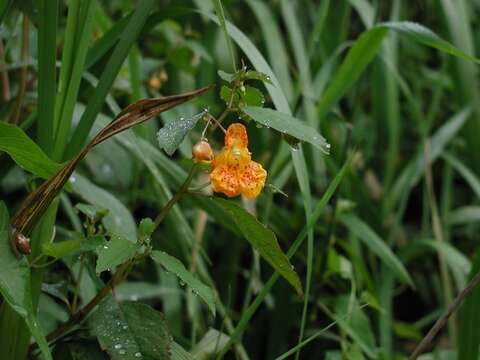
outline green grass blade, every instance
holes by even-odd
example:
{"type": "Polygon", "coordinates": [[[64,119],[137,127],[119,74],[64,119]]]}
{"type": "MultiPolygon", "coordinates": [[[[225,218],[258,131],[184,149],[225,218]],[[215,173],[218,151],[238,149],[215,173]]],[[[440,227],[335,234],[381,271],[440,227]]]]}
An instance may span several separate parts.
{"type": "MultiPolygon", "coordinates": [[[[350,168],[351,158],[349,158],[331,182],[313,211],[310,219],[290,247],[287,253],[287,257],[291,258],[302,244],[310,229],[310,228],[314,226],[322,214],[324,209],[337,189],[340,183],[350,168]]],[[[220,353],[219,360],[224,356],[234,342],[241,337],[254,313],[262,303],[279,277],[279,273],[275,272],[266,283],[255,299],[242,314],[242,315],[235,329],[232,333],[228,342],[220,353]]]]}
{"type": "MultiPolygon", "coordinates": [[[[57,105],[58,112],[56,113],[57,127],[53,156],[54,160],[61,160],[67,143],[72,122],[72,118],[81,82],[87,50],[90,42],[94,11],[95,11],[95,0],[87,0],[82,2],[80,12],[71,16],[77,16],[82,15],[76,29],[72,31],[74,35],[69,34],[66,40],[65,46],[72,47],[70,57],[65,55],[67,67],[71,61],[73,68],[67,68],[63,77],[60,78],[60,91],[57,100],[57,105]],[[71,41],[71,45],[66,42],[71,41]]],[[[62,73],[64,64],[62,60],[62,73]]]]}
{"type": "Polygon", "coordinates": [[[221,0],[212,0],[215,8],[215,11],[217,14],[218,19],[220,23],[220,26],[224,34],[225,39],[229,52],[232,63],[233,68],[236,73],[237,70],[235,58],[233,46],[228,32],[226,26],[226,21],[224,11],[222,5],[221,0]]]}
{"type": "Polygon", "coordinates": [[[382,262],[386,265],[394,272],[398,279],[407,284],[413,287],[413,281],[408,272],[402,263],[398,258],[378,235],[364,222],[354,215],[346,214],[339,217],[340,221],[354,234],[360,238],[372,253],[376,254],[382,262]]]}
{"type": "Polygon", "coordinates": [[[134,42],[141,30],[150,12],[157,3],[153,0],[143,0],[138,6],[123,31],[120,41],[116,46],[105,69],[100,78],[99,82],[83,115],[82,116],[69,144],[66,157],[70,158],[79,151],[84,144],[95,119],[101,109],[113,83],[134,42]]]}
{"type": "Polygon", "coordinates": [[[47,154],[51,154],[53,147],[56,85],[56,40],[58,9],[58,0],[39,0],[38,4],[39,8],[38,53],[38,111],[37,132],[39,144],[47,154]]]}
{"type": "MultiPolygon", "coordinates": [[[[480,313],[478,310],[478,304],[480,304],[480,288],[478,287],[467,297],[459,311],[459,334],[457,342],[458,342],[458,360],[478,360],[479,356],[480,333],[478,330],[478,325],[480,322],[480,313]]],[[[480,251],[477,250],[471,271],[470,278],[474,276],[480,269],[480,251]]]]}

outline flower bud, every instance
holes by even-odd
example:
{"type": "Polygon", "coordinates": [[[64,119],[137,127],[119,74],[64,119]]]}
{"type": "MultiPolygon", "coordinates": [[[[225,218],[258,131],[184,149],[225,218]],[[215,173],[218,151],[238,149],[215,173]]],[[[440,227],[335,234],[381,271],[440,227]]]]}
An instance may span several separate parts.
{"type": "Polygon", "coordinates": [[[192,154],[195,160],[198,161],[202,161],[207,159],[211,159],[213,157],[213,153],[209,143],[206,141],[202,140],[193,146],[192,150],[192,154]]]}
{"type": "Polygon", "coordinates": [[[17,233],[15,236],[15,244],[19,252],[25,255],[26,255],[30,254],[31,250],[30,243],[30,239],[24,236],[23,234],[17,233]]]}

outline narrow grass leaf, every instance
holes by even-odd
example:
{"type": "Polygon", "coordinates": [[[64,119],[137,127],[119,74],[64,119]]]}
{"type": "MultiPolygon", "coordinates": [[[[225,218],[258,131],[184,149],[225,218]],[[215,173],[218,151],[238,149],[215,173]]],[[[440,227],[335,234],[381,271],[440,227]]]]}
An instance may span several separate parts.
{"type": "MultiPolygon", "coordinates": [[[[480,302],[480,289],[478,286],[465,300],[459,311],[459,332],[457,348],[458,348],[458,360],[478,360],[479,356],[480,333],[478,330],[478,325],[480,322],[480,313],[478,310],[478,305],[480,302]]],[[[480,251],[477,249],[470,275],[471,279],[480,269],[480,251]]]]}
{"type": "Polygon", "coordinates": [[[100,111],[115,79],[120,69],[149,14],[152,9],[157,3],[153,0],[143,0],[138,6],[123,31],[121,37],[112,54],[109,61],[101,75],[99,82],[83,115],[71,139],[67,153],[67,158],[73,157],[82,147],[87,138],[96,117],[100,111]]]}
{"type": "Polygon", "coordinates": [[[368,247],[370,251],[378,256],[380,260],[394,272],[399,280],[413,287],[413,281],[402,263],[386,244],[368,225],[353,214],[344,214],[339,217],[339,220],[349,229],[351,233],[358,237],[368,247]]]}
{"type": "Polygon", "coordinates": [[[451,225],[463,225],[467,224],[476,223],[480,224],[480,206],[470,205],[472,206],[466,206],[460,207],[450,212],[449,217],[448,215],[448,220],[451,225]]]}
{"type": "Polygon", "coordinates": [[[221,0],[212,0],[215,8],[222,32],[224,33],[225,39],[229,52],[232,63],[233,68],[236,72],[236,64],[233,47],[229,34],[226,27],[226,21],[224,11],[222,5],[221,0]]]}

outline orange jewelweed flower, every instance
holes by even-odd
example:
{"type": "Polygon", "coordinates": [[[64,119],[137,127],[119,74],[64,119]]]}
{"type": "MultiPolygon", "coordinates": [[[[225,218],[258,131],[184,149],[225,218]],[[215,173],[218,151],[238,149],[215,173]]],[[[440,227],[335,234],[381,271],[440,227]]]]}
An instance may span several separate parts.
{"type": "Polygon", "coordinates": [[[225,135],[225,145],[221,152],[212,160],[212,171],[210,175],[211,183],[213,191],[223,193],[229,197],[234,197],[241,194],[249,198],[254,198],[258,196],[264,186],[267,175],[267,173],[260,164],[251,160],[251,154],[247,148],[248,142],[248,137],[245,126],[239,123],[234,123],[229,126],[225,135]]]}

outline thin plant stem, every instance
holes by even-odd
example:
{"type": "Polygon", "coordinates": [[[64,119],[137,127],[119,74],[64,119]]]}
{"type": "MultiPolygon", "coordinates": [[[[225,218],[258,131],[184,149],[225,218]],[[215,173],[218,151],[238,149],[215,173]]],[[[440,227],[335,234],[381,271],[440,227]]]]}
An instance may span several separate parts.
{"type": "Polygon", "coordinates": [[[169,212],[172,207],[177,203],[182,196],[188,192],[188,188],[196,172],[197,164],[194,164],[191,168],[189,173],[185,181],[182,185],[178,192],[174,194],[174,195],[167,203],[162,209],[158,215],[155,219],[154,224],[156,229],[165,218],[169,212]]]}
{"type": "Polygon", "coordinates": [[[2,82],[2,99],[5,103],[6,102],[10,101],[11,96],[10,89],[9,78],[7,68],[5,64],[5,53],[3,43],[3,41],[0,37],[0,78],[2,82]]]}
{"type": "MultiPolygon", "coordinates": [[[[431,165],[431,159],[430,140],[427,140],[425,144],[425,162],[426,166],[425,177],[428,194],[432,216],[432,226],[435,237],[439,244],[441,244],[445,242],[444,236],[439,213],[434,189],[431,165]]],[[[440,266],[440,272],[443,285],[444,301],[445,305],[451,303],[453,299],[453,293],[451,281],[448,271],[448,268],[444,254],[440,250],[438,253],[438,258],[440,266]]],[[[456,339],[456,326],[455,328],[456,320],[454,314],[449,322],[449,331],[451,338],[453,348],[455,347],[456,339]]]]}

